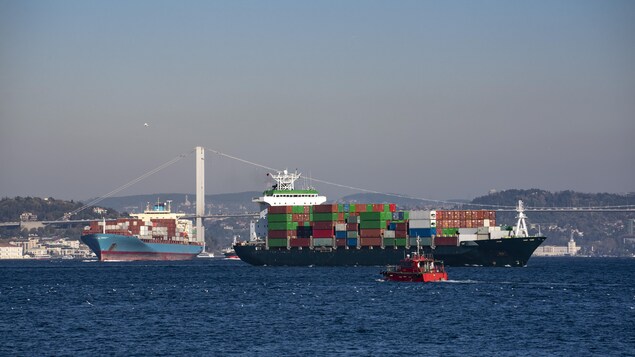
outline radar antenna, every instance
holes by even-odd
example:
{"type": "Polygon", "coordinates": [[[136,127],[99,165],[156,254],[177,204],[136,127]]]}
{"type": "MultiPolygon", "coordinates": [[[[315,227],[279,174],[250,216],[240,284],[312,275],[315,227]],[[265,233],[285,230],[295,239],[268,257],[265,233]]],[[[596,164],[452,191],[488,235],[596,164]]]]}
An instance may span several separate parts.
{"type": "Polygon", "coordinates": [[[514,230],[514,235],[517,237],[527,237],[529,236],[525,220],[527,217],[524,213],[524,204],[522,200],[519,200],[518,203],[516,210],[519,214],[515,217],[519,219],[518,220],[516,226],[514,230]]]}
{"type": "Polygon", "coordinates": [[[275,174],[269,174],[277,183],[277,189],[287,191],[294,190],[294,182],[302,175],[296,171],[294,173],[290,173],[286,170],[281,171],[283,172],[279,171],[275,174]]]}

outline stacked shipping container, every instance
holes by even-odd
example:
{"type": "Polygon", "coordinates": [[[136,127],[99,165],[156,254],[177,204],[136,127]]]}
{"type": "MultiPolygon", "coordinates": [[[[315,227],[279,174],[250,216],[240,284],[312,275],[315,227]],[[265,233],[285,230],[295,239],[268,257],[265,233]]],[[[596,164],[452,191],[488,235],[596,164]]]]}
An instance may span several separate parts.
{"type": "Polygon", "coordinates": [[[483,232],[478,236],[477,228],[495,225],[495,212],[483,210],[397,211],[394,204],[324,204],[312,206],[274,206],[269,208],[267,247],[386,247],[445,245],[458,245],[460,241],[482,239],[483,232]]]}

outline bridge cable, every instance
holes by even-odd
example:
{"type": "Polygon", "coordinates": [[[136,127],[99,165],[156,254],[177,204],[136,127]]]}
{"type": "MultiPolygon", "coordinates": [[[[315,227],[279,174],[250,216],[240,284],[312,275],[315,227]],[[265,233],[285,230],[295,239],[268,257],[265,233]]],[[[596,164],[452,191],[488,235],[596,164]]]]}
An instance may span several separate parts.
{"type": "MultiPolygon", "coordinates": [[[[311,177],[309,180],[319,182],[325,184],[353,190],[363,192],[409,199],[431,202],[456,205],[456,204],[487,207],[496,207],[504,209],[515,209],[515,206],[509,206],[485,204],[465,203],[431,199],[416,197],[400,194],[386,193],[362,188],[340,184],[311,177]]],[[[213,149],[205,148],[206,150],[221,156],[227,157],[227,158],[238,161],[268,170],[277,171],[281,171],[281,170],[273,168],[244,159],[229,155],[213,149]]]]}
{"type": "Polygon", "coordinates": [[[164,169],[179,161],[194,152],[194,150],[190,150],[192,151],[182,154],[181,154],[169,161],[161,165],[156,168],[149,171],[125,184],[113,190],[98,198],[93,200],[81,207],[75,210],[70,212],[71,216],[76,214],[82,211],[87,208],[92,206],[113,195],[127,188],[164,169]]]}
{"type": "MultiPolygon", "coordinates": [[[[517,208],[515,205],[508,205],[486,204],[440,200],[424,198],[401,194],[388,193],[336,183],[311,177],[306,179],[329,185],[367,193],[379,194],[389,196],[441,204],[447,204],[463,206],[469,206],[513,211],[517,208]]],[[[224,153],[214,149],[206,148],[206,150],[218,155],[222,156],[254,166],[268,170],[277,171],[282,171],[277,169],[224,153]]],[[[616,208],[632,208],[633,205],[625,205],[604,206],[592,207],[586,207],[583,209],[594,209],[598,210],[616,208]]],[[[552,211],[560,209],[571,209],[574,207],[533,207],[525,206],[527,210],[547,210],[552,211]]]]}

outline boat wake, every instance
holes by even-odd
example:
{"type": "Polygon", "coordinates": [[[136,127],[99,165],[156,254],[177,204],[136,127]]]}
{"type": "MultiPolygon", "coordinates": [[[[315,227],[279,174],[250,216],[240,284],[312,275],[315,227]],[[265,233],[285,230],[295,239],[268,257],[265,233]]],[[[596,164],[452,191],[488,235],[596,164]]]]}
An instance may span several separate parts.
{"type": "Polygon", "coordinates": [[[467,279],[469,280],[448,280],[444,282],[448,283],[465,284],[473,284],[480,283],[480,281],[473,280],[467,279]]]}

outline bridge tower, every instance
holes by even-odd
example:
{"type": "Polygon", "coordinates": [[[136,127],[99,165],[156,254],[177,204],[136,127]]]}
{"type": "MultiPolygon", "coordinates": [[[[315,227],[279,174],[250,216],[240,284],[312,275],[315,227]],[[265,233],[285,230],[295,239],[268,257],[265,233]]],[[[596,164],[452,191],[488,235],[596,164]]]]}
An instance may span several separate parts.
{"type": "Polygon", "coordinates": [[[204,154],[204,148],[200,146],[195,148],[196,154],[196,240],[205,244],[205,230],[203,224],[203,217],[205,214],[205,190],[204,183],[205,185],[204,175],[205,171],[204,154]]]}

